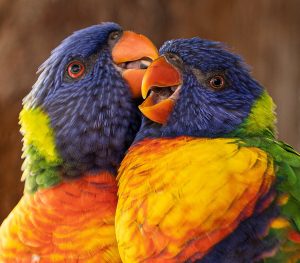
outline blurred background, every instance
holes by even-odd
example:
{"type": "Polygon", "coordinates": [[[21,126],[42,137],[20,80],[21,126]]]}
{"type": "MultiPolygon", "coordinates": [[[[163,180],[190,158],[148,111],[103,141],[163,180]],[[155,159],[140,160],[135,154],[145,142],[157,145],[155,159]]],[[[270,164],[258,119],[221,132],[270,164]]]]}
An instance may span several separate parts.
{"type": "Polygon", "coordinates": [[[21,137],[19,133],[18,114],[22,106],[22,99],[30,90],[37,77],[35,73],[38,67],[49,55],[50,51],[58,45],[60,41],[70,34],[75,30],[105,21],[114,21],[122,25],[124,29],[130,29],[148,35],[159,47],[165,40],[173,38],[198,36],[224,42],[236,52],[242,55],[251,67],[254,77],[263,84],[273,97],[277,105],[279,137],[300,150],[300,76],[299,72],[300,64],[300,1],[296,0],[178,0],[60,0],[0,0],[0,62],[1,68],[0,83],[0,223],[18,201],[23,191],[23,185],[20,181],[21,175],[21,137]]]}

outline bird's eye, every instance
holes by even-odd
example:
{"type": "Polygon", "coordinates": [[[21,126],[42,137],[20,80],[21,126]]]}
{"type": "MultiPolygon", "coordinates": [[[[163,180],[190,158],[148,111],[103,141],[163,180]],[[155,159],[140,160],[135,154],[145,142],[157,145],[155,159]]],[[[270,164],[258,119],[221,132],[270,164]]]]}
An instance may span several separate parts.
{"type": "Polygon", "coordinates": [[[75,60],[77,61],[73,61],[68,65],[67,70],[69,76],[74,79],[81,77],[83,75],[85,71],[85,67],[82,62],[75,60]]]}
{"type": "Polygon", "coordinates": [[[222,89],[224,87],[225,83],[224,77],[220,75],[216,75],[212,77],[211,77],[209,81],[209,84],[213,89],[218,90],[222,89]]]}
{"type": "Polygon", "coordinates": [[[178,56],[177,55],[172,53],[168,53],[166,56],[168,61],[171,63],[177,64],[181,64],[182,63],[182,59],[178,56]]]}
{"type": "Polygon", "coordinates": [[[112,40],[116,40],[121,36],[121,32],[119,31],[115,31],[111,33],[110,32],[109,39],[112,40]]]}

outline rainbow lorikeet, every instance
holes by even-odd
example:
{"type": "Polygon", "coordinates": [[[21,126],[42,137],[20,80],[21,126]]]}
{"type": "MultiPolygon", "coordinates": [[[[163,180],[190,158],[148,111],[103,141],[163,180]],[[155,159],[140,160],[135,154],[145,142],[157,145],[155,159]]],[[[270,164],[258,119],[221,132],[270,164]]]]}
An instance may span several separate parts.
{"type": "Polygon", "coordinates": [[[117,198],[116,171],[126,150],[131,143],[140,124],[140,116],[135,98],[139,98],[141,79],[149,62],[157,56],[157,50],[147,37],[128,31],[123,31],[121,27],[114,23],[102,23],[76,32],[67,38],[52,52],[50,57],[40,68],[40,75],[31,92],[24,100],[24,107],[20,114],[21,131],[24,136],[24,154],[25,160],[23,165],[25,185],[24,196],[3,223],[0,229],[0,262],[121,262],[118,251],[115,237],[114,220],[117,198]]]}
{"type": "Polygon", "coordinates": [[[140,107],[145,117],[135,140],[121,164],[118,176],[119,197],[116,215],[116,232],[119,250],[123,262],[167,262],[236,263],[259,262],[300,262],[300,156],[292,147],[276,139],[274,104],[267,92],[260,84],[251,77],[249,71],[240,57],[227,50],[221,43],[196,38],[167,41],[160,49],[161,56],[148,67],[143,79],[142,94],[146,99],[140,107]]]}

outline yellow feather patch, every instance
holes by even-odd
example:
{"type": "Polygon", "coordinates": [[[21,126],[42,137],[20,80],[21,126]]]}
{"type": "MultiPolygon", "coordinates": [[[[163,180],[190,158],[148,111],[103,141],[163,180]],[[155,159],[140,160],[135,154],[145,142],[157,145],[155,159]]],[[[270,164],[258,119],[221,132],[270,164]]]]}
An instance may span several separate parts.
{"type": "Polygon", "coordinates": [[[44,157],[47,162],[54,162],[59,160],[58,154],[55,147],[55,140],[54,133],[50,126],[50,121],[48,116],[39,108],[33,108],[29,109],[25,108],[20,112],[20,119],[21,131],[24,137],[24,147],[25,147],[31,144],[35,146],[39,150],[40,154],[44,157]]]}
{"type": "Polygon", "coordinates": [[[277,229],[284,228],[292,226],[291,225],[288,220],[282,217],[279,217],[275,219],[271,222],[270,227],[273,228],[277,229]]]}
{"type": "Polygon", "coordinates": [[[231,139],[208,139],[181,137],[174,139],[151,139],[142,141],[131,148],[122,162],[118,177],[119,188],[118,192],[119,196],[116,217],[116,231],[119,249],[123,261],[132,263],[139,262],[182,262],[201,258],[216,244],[232,233],[239,223],[252,215],[257,201],[269,191],[274,179],[274,171],[272,162],[264,151],[253,147],[240,147],[231,139]]]}
{"type": "Polygon", "coordinates": [[[287,194],[281,194],[277,199],[277,203],[281,206],[285,205],[287,203],[289,199],[289,195],[287,194]]]}
{"type": "Polygon", "coordinates": [[[276,115],[275,114],[275,105],[272,99],[265,90],[260,98],[255,102],[253,106],[245,124],[247,132],[251,133],[252,131],[255,133],[258,131],[262,131],[266,129],[267,128],[273,130],[275,130],[276,115]]]}

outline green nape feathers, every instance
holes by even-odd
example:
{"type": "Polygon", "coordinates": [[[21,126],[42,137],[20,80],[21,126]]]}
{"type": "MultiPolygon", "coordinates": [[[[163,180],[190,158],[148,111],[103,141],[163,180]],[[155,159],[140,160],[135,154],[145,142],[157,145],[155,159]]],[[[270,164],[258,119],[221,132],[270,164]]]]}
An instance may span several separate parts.
{"type": "Polygon", "coordinates": [[[20,118],[21,132],[24,137],[23,153],[22,157],[25,158],[22,168],[23,172],[22,180],[25,180],[25,191],[34,192],[40,188],[52,186],[58,183],[62,180],[58,172],[58,168],[62,163],[62,159],[58,154],[55,145],[54,131],[51,129],[49,117],[39,108],[25,108],[20,112],[20,118]]]}
{"type": "Polygon", "coordinates": [[[267,130],[270,135],[270,133],[275,135],[277,131],[275,125],[276,122],[275,105],[272,99],[265,90],[264,90],[260,97],[255,101],[248,116],[239,127],[239,128],[228,134],[225,136],[232,137],[238,137],[251,136],[260,134],[264,134],[267,130]]]}

